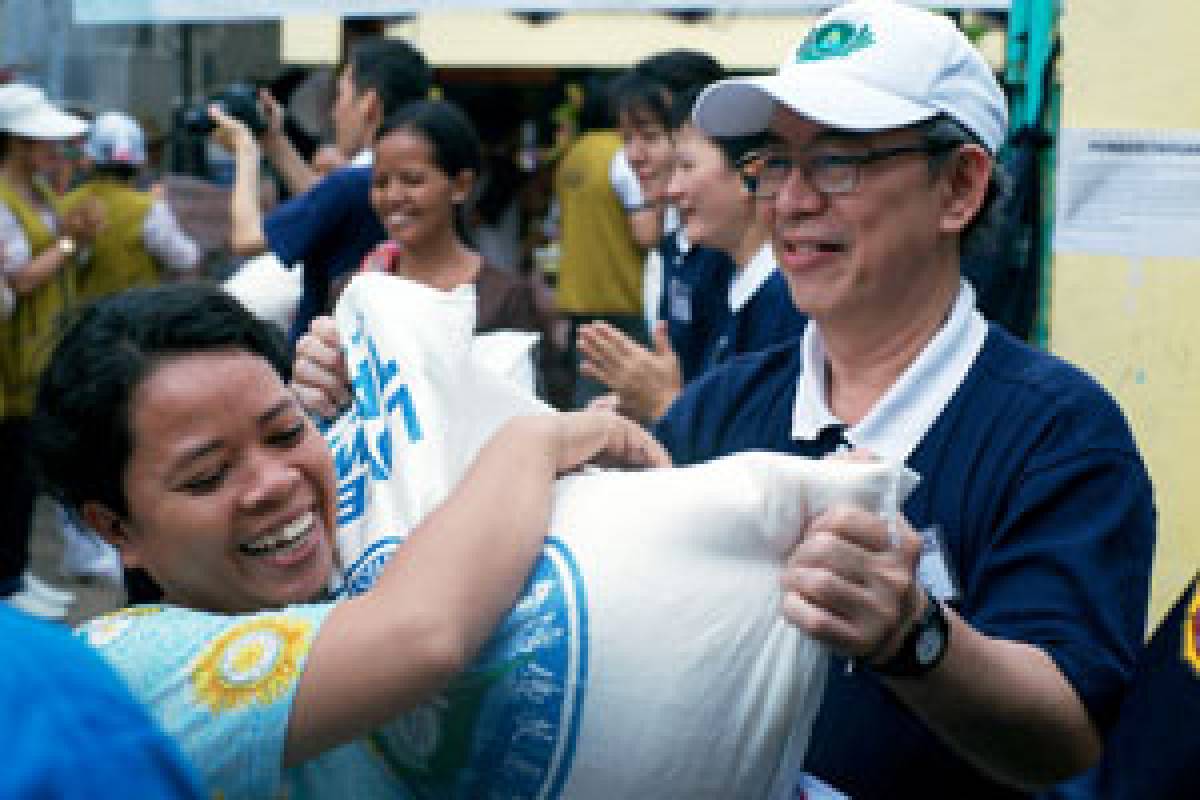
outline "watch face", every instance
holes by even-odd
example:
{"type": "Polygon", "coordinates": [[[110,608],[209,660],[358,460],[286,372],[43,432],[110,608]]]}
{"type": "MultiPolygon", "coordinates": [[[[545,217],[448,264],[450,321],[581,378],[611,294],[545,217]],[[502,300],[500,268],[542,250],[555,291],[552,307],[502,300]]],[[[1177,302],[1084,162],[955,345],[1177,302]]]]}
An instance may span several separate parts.
{"type": "Polygon", "coordinates": [[[926,628],[918,638],[915,648],[915,656],[919,664],[928,665],[934,662],[940,653],[943,646],[944,640],[942,632],[935,628],[926,628]]]}

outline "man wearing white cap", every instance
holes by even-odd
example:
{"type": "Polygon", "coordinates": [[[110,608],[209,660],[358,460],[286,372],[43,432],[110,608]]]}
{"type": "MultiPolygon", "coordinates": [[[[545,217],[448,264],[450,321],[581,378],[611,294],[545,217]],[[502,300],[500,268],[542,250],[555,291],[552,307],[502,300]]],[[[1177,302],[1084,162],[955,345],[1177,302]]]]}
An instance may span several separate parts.
{"type": "Polygon", "coordinates": [[[703,94],[693,114],[697,125],[716,137],[770,131],[773,143],[745,163],[796,306],[812,320],[801,343],[742,358],[689,387],[655,429],[678,463],[691,463],[742,450],[763,448],[818,457],[847,446],[908,465],[923,477],[897,521],[844,507],[814,520],[791,556],[783,577],[783,613],[839,656],[812,736],[806,770],[853,797],[1018,797],[1081,771],[1095,761],[1131,673],[1144,630],[1155,521],[1150,479],[1114,400],[1082,372],[984,322],[958,269],[963,247],[985,230],[995,155],[1006,133],[1005,99],[987,64],[949,20],[896,2],[847,3],[826,15],[771,76],[720,82],[703,94]]]}

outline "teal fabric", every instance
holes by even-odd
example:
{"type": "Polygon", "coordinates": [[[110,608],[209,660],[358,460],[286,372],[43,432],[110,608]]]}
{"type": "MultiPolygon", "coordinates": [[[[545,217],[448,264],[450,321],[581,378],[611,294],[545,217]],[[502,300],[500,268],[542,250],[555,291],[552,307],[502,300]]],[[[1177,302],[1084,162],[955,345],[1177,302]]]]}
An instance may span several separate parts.
{"type": "Polygon", "coordinates": [[[210,796],[231,800],[243,798],[403,798],[409,795],[366,741],[351,742],[285,772],[282,767],[286,731],[297,684],[318,631],[335,605],[318,604],[247,615],[223,615],[166,606],[140,606],[105,616],[84,625],[78,633],[115,667],[139,699],[149,707],[163,728],[175,737],[200,772],[210,796]]]}

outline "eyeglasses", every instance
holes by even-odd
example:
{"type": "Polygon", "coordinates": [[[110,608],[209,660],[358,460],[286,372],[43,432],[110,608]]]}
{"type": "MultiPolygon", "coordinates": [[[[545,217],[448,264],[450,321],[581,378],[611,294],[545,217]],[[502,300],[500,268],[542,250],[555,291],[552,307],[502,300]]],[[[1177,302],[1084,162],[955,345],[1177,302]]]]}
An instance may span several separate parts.
{"type": "Polygon", "coordinates": [[[918,144],[875,149],[857,153],[820,153],[799,157],[769,149],[761,149],[747,153],[737,160],[736,166],[748,190],[758,199],[768,199],[775,196],[794,170],[799,169],[808,184],[821,194],[845,194],[853,191],[858,184],[862,166],[907,154],[933,155],[948,151],[958,146],[959,142],[931,140],[918,144]]]}

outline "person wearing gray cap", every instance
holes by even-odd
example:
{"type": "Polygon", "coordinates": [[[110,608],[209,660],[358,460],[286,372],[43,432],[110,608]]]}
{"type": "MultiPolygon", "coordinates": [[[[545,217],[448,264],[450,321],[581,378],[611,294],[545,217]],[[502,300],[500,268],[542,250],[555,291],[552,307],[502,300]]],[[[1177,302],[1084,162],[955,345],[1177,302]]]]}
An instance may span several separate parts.
{"type": "Polygon", "coordinates": [[[0,281],[13,295],[9,313],[0,318],[0,453],[7,476],[0,483],[0,598],[29,613],[48,618],[63,618],[72,596],[48,586],[27,570],[35,490],[25,461],[28,427],[38,378],[51,349],[59,316],[73,304],[77,274],[75,252],[93,238],[102,221],[87,208],[63,214],[58,199],[41,176],[55,164],[57,143],[84,134],[87,123],[54,107],[39,88],[19,83],[0,86],[0,281]]]}
{"type": "Polygon", "coordinates": [[[948,18],[885,0],[842,4],[822,18],[773,75],[722,81],[708,88],[695,107],[694,122],[712,136],[738,136],[767,130],[771,143],[741,162],[759,201],[794,302],[811,320],[802,341],[734,361],[687,387],[654,430],[680,465],[744,450],[767,449],[818,457],[848,447],[911,467],[923,477],[896,519],[883,519],[848,506],[822,515],[808,527],[782,574],[782,613],[837,654],[806,760],[806,786],[816,779],[854,797],[1020,797],[1079,772],[1095,762],[1130,678],[1144,627],[1156,525],[1151,483],[1125,419],[1111,396],[1081,371],[985,322],[959,269],[963,250],[985,232],[996,189],[995,156],[1006,134],[1006,100],[986,62],[948,18]]]}

